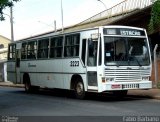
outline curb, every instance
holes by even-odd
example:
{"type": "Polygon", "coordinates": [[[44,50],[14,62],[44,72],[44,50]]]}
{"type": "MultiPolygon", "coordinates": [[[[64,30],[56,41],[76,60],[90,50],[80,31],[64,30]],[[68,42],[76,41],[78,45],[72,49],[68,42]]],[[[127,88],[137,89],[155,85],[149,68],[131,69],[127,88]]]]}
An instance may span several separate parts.
{"type": "Polygon", "coordinates": [[[5,83],[7,84],[3,83],[0,83],[0,86],[4,87],[2,86],[7,87],[11,87],[20,88],[24,88],[24,85],[22,84],[17,84],[7,83],[9,84],[5,83]]]}
{"type": "Polygon", "coordinates": [[[160,100],[160,96],[154,96],[151,98],[158,100],[160,100]]]}

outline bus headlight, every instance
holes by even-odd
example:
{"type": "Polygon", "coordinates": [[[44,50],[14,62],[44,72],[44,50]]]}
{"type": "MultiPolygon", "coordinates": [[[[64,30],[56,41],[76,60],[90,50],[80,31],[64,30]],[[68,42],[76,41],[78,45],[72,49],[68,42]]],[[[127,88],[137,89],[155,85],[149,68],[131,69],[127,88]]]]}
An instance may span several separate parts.
{"type": "Polygon", "coordinates": [[[142,80],[149,80],[149,77],[142,77],[142,80]]]}
{"type": "Polygon", "coordinates": [[[116,79],[112,78],[108,78],[102,77],[102,83],[108,82],[112,82],[116,79]]]}
{"type": "Polygon", "coordinates": [[[113,82],[114,80],[114,78],[106,78],[106,81],[109,82],[113,82]]]}
{"type": "Polygon", "coordinates": [[[105,77],[102,77],[102,83],[105,83],[106,82],[105,77]]]}

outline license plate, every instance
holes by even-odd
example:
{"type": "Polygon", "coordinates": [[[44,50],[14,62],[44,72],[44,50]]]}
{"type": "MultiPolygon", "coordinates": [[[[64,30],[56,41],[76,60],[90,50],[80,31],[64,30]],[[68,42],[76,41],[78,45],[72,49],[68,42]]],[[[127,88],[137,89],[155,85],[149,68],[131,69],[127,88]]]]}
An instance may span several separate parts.
{"type": "Polygon", "coordinates": [[[122,89],[135,89],[139,88],[139,84],[123,84],[122,87],[122,89]]]}

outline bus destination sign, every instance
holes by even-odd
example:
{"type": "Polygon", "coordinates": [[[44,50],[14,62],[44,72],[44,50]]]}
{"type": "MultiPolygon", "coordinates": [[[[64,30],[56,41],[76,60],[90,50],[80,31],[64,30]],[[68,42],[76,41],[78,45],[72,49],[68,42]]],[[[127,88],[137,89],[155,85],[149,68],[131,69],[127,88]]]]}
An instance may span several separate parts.
{"type": "Polygon", "coordinates": [[[120,30],[120,34],[126,36],[141,36],[141,35],[140,31],[130,30],[120,30]]]}
{"type": "Polygon", "coordinates": [[[145,31],[141,30],[132,29],[118,28],[107,28],[106,30],[106,27],[103,31],[105,35],[115,35],[128,36],[145,36],[145,31]]]}

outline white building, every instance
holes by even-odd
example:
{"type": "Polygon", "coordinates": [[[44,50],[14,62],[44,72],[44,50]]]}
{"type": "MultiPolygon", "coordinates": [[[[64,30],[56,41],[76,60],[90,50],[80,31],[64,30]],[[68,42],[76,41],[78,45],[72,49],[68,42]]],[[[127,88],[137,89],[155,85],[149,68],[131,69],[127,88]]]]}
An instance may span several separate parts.
{"type": "Polygon", "coordinates": [[[3,36],[0,35],[0,82],[3,81],[7,81],[7,70],[6,72],[7,65],[6,64],[7,60],[8,46],[8,45],[11,41],[7,38],[3,36]]]}

